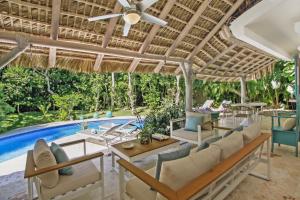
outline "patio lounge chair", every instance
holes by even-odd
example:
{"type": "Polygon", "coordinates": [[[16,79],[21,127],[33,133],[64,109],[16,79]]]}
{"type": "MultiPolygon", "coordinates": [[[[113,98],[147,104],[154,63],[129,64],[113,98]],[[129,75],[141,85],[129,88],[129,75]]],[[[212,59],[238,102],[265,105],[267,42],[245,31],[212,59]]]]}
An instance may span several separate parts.
{"type": "Polygon", "coordinates": [[[83,144],[84,155],[62,163],[56,164],[55,158],[46,142],[43,140],[39,140],[36,144],[33,150],[28,151],[24,177],[28,179],[28,199],[33,200],[33,184],[34,182],[39,200],[54,199],[71,199],[79,195],[82,195],[96,189],[101,189],[101,198],[104,199],[104,179],[103,172],[104,174],[103,153],[99,152],[87,155],[86,152],[86,140],[73,141],[59,145],[62,147],[78,144],[83,144]],[[72,175],[59,175],[58,170],[72,165],[73,173],[72,175]],[[100,165],[100,172],[95,166],[91,160],[99,157],[100,165]]]}
{"type": "Polygon", "coordinates": [[[197,112],[200,112],[211,111],[212,103],[213,105],[214,100],[206,100],[203,105],[197,108],[192,109],[197,112]]]}

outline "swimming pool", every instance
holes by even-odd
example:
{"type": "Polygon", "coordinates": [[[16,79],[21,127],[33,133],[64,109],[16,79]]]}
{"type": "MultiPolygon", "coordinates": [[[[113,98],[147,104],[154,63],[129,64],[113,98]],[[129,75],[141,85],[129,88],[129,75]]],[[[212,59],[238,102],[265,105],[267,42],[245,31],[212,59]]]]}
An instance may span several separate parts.
{"type": "MultiPolygon", "coordinates": [[[[51,142],[60,138],[76,134],[80,129],[80,123],[75,123],[73,124],[63,125],[45,128],[42,128],[37,130],[25,132],[20,134],[7,136],[0,139],[0,162],[8,160],[21,155],[25,153],[29,150],[32,149],[34,144],[36,140],[42,138],[46,140],[47,142],[51,142]]],[[[99,125],[102,125],[108,123],[120,124],[124,124],[128,122],[133,119],[111,119],[107,120],[102,120],[92,121],[88,122],[88,128],[92,128],[97,129],[99,125]]]]}

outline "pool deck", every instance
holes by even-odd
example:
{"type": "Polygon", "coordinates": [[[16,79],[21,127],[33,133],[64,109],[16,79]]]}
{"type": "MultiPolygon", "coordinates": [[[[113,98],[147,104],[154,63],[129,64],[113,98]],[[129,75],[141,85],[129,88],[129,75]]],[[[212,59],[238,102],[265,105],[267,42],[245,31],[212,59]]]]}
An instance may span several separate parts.
{"type": "Polygon", "coordinates": [[[134,116],[123,116],[119,117],[115,117],[109,118],[105,117],[101,118],[93,118],[81,120],[74,120],[68,121],[54,122],[43,124],[31,126],[26,127],[22,128],[15,129],[2,134],[0,134],[0,139],[3,138],[10,136],[21,134],[31,131],[33,131],[46,128],[61,126],[73,124],[76,124],[84,122],[90,122],[102,120],[122,119],[136,119],[136,117],[134,116]]]}

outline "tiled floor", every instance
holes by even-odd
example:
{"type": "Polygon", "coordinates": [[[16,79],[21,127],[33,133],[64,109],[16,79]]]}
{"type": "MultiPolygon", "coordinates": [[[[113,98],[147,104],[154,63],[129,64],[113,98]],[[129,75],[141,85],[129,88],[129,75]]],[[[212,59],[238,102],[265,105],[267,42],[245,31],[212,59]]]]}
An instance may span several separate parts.
{"type": "MultiPolygon", "coordinates": [[[[272,181],[264,181],[251,176],[248,176],[225,200],[296,200],[300,199],[300,159],[295,157],[294,156],[294,149],[283,145],[275,148],[275,153],[272,157],[272,181]]],[[[0,178],[0,200],[12,199],[17,200],[26,199],[26,182],[23,178],[23,174],[22,170],[17,172],[13,172],[8,175],[2,175],[0,178]]],[[[111,157],[105,155],[105,195],[107,200],[118,200],[118,174],[114,171],[111,170],[111,157]]],[[[78,197],[77,200],[86,199],[99,199],[99,191],[94,191],[86,196],[78,197]]],[[[145,160],[137,164],[143,167],[147,166],[147,168],[154,165],[155,161],[154,157],[145,160]]],[[[0,173],[4,174],[2,168],[4,167],[8,168],[15,163],[11,161],[8,165],[0,164],[0,173]]],[[[79,147],[74,147],[74,149],[67,150],[75,155],[77,151],[81,151],[79,147]]],[[[24,163],[20,157],[16,165],[23,165],[18,168],[23,169],[24,163]]],[[[263,129],[268,129],[269,120],[268,123],[264,118],[263,129]]],[[[88,151],[92,152],[100,147],[92,146],[88,151]]],[[[262,172],[264,168],[258,166],[256,170],[262,172]]],[[[16,171],[17,167],[13,167],[12,171],[16,171]]],[[[96,165],[99,162],[95,162],[96,165]]]]}

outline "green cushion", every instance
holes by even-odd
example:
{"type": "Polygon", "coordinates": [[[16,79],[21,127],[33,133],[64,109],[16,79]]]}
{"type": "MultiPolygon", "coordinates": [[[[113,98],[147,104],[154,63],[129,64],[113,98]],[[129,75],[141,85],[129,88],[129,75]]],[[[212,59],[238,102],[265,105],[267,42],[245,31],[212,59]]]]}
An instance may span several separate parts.
{"type": "Polygon", "coordinates": [[[203,122],[204,118],[203,116],[187,116],[186,119],[185,128],[184,130],[196,132],[198,131],[198,125],[199,125],[203,122]]]}
{"type": "MultiPolygon", "coordinates": [[[[51,144],[50,150],[51,148],[51,150],[54,155],[57,162],[57,163],[61,163],[64,162],[69,161],[69,159],[67,155],[63,149],[64,148],[62,148],[57,144],[53,142],[51,144]]],[[[60,175],[72,175],[73,173],[73,168],[71,167],[67,167],[60,169],[59,172],[60,175]]]]}
{"type": "Polygon", "coordinates": [[[188,143],[183,145],[178,149],[178,150],[166,153],[158,154],[158,158],[156,166],[156,172],[155,177],[158,181],[160,177],[160,175],[162,164],[165,161],[169,161],[174,160],[188,156],[190,153],[190,152],[192,145],[188,143]]]}

